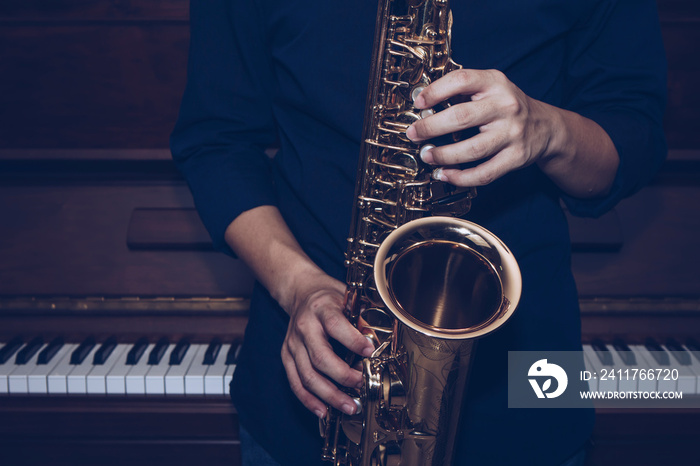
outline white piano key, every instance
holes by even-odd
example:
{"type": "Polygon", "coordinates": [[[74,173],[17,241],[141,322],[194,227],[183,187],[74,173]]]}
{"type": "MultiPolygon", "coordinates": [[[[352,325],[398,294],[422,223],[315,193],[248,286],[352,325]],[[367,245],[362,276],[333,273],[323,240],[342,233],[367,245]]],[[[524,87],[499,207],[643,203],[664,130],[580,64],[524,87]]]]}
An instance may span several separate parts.
{"type": "Polygon", "coordinates": [[[148,365],[148,358],[156,343],[151,343],[147,348],[137,364],[129,366],[125,381],[126,394],[131,394],[146,395],[146,376],[150,369],[155,366],[148,365]]]}
{"type": "Polygon", "coordinates": [[[224,380],[228,367],[226,364],[226,357],[231,345],[229,344],[223,344],[215,361],[211,366],[209,366],[204,377],[204,391],[205,395],[223,395],[228,393],[228,387],[224,385],[224,380]]]}
{"type": "Polygon", "coordinates": [[[591,378],[587,381],[589,386],[589,391],[593,392],[598,391],[598,382],[597,377],[593,378],[593,374],[596,372],[596,368],[590,361],[589,355],[584,351],[584,361],[586,370],[591,373],[591,378]]]}
{"type": "Polygon", "coordinates": [[[598,391],[617,391],[618,387],[618,382],[617,377],[610,377],[610,372],[616,367],[603,365],[595,351],[591,345],[583,345],[584,354],[587,356],[590,363],[593,368],[594,375],[597,379],[598,391]],[[602,377],[606,377],[603,380],[602,377]]]}
{"type": "MultiPolygon", "coordinates": [[[[676,390],[682,392],[685,396],[692,395],[697,393],[697,383],[698,375],[692,369],[692,365],[681,365],[664,344],[664,349],[669,353],[670,365],[670,370],[678,370],[678,378],[676,382],[676,390]]],[[[691,361],[692,363],[692,356],[691,361]]]]}
{"type": "Polygon", "coordinates": [[[145,377],[145,391],[147,395],[165,395],[165,376],[170,368],[169,363],[170,355],[176,346],[176,344],[170,344],[167,349],[159,364],[152,367],[151,365],[145,377]]]}
{"type": "Polygon", "coordinates": [[[37,368],[38,355],[47,344],[43,344],[27,363],[23,364],[16,364],[16,369],[9,374],[8,379],[9,394],[28,394],[28,375],[37,368]]]}
{"type": "Polygon", "coordinates": [[[95,344],[81,364],[75,365],[73,370],[67,375],[67,388],[69,394],[87,394],[87,376],[94,367],[93,362],[94,356],[101,346],[100,344],[95,344]]]}
{"type": "MultiPolygon", "coordinates": [[[[108,394],[126,394],[126,376],[129,370],[133,367],[126,364],[129,352],[133,346],[133,344],[128,344],[124,352],[120,355],[118,359],[110,369],[105,378],[106,392],[108,394]]],[[[144,353],[143,358],[148,356],[144,353]]]]}
{"type": "Polygon", "coordinates": [[[200,345],[188,370],[184,377],[185,391],[185,395],[204,395],[204,378],[207,371],[211,366],[203,364],[204,357],[209,345],[200,345]]]}
{"type": "Polygon", "coordinates": [[[0,364],[0,392],[5,394],[9,393],[9,381],[8,376],[18,367],[14,364],[15,358],[9,358],[4,364],[0,364]]]}
{"type": "MultiPolygon", "coordinates": [[[[677,388],[677,381],[670,377],[670,374],[666,374],[666,369],[671,369],[671,365],[664,366],[658,363],[650,351],[644,345],[639,345],[639,350],[649,364],[651,368],[655,370],[655,376],[657,375],[656,370],[662,369],[660,376],[656,381],[656,389],[660,391],[675,391],[677,388]],[[665,376],[669,375],[669,377],[665,376]]],[[[670,363],[672,357],[668,352],[667,354],[670,363]]]]}
{"type": "Polygon", "coordinates": [[[76,344],[71,345],[72,349],[68,352],[62,358],[49,374],[47,379],[48,387],[48,394],[68,394],[67,383],[67,377],[77,366],[70,364],[71,354],[80,345],[76,344]]]}
{"type": "Polygon", "coordinates": [[[36,369],[28,376],[28,383],[29,393],[49,393],[48,386],[48,377],[60,363],[66,355],[70,355],[75,348],[77,348],[78,344],[64,344],[62,348],[57,352],[48,364],[42,365],[37,365],[36,369]]]}
{"type": "Polygon", "coordinates": [[[107,375],[111,370],[114,365],[131,345],[127,344],[118,344],[102,365],[94,365],[93,368],[87,376],[87,394],[107,394],[106,381],[107,375]]]}
{"type": "Polygon", "coordinates": [[[643,345],[629,345],[630,349],[635,355],[639,371],[637,375],[638,379],[638,390],[643,391],[657,391],[657,383],[655,377],[647,377],[651,370],[656,368],[657,364],[655,362],[652,366],[642,350],[646,351],[643,345]]]}
{"type": "MultiPolygon", "coordinates": [[[[640,350],[653,369],[663,369],[657,382],[657,390],[662,391],[677,391],[678,381],[669,376],[671,375],[666,373],[666,369],[672,369],[675,360],[670,353],[666,352],[669,359],[670,365],[664,366],[658,363],[651,352],[645,347],[641,345],[640,350]]],[[[679,370],[679,377],[681,374],[679,370]]]]}
{"type": "Polygon", "coordinates": [[[634,373],[632,369],[636,368],[636,366],[627,366],[612,345],[606,345],[612,356],[613,360],[613,367],[615,371],[615,375],[618,379],[618,391],[636,391],[638,388],[638,378],[634,377],[634,373]]]}
{"type": "Polygon", "coordinates": [[[185,377],[197,353],[201,347],[205,347],[205,351],[207,345],[190,345],[184,357],[179,365],[171,365],[165,377],[165,391],[167,395],[185,395],[185,377]]]}
{"type": "Polygon", "coordinates": [[[224,393],[228,393],[229,389],[229,385],[232,379],[234,373],[236,369],[236,364],[232,364],[232,365],[227,366],[227,369],[225,373],[223,382],[224,384],[224,393]]]}
{"type": "MultiPolygon", "coordinates": [[[[696,389],[695,394],[700,394],[700,361],[691,354],[691,360],[690,369],[696,376],[696,389]]],[[[683,347],[686,351],[689,351],[687,347],[684,344],[683,347]]]]}

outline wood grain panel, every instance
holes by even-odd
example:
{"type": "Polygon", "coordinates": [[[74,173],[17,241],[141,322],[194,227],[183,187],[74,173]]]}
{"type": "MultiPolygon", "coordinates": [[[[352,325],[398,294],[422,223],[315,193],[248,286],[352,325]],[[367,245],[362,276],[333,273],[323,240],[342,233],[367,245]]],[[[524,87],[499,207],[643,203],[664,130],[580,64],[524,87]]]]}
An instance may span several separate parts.
{"type": "Polygon", "coordinates": [[[141,465],[151,464],[181,466],[196,464],[240,465],[240,449],[236,412],[224,396],[214,400],[207,398],[178,399],[174,400],[157,397],[128,398],[124,397],[60,397],[0,397],[0,410],[3,420],[0,430],[0,464],[17,466],[21,465],[84,466],[105,465],[121,466],[126,464],[141,465]]]}
{"type": "Polygon", "coordinates": [[[126,240],[130,215],[135,208],[144,206],[171,207],[192,206],[192,200],[186,186],[179,183],[175,185],[134,185],[30,186],[0,187],[0,217],[4,222],[0,235],[0,294],[11,295],[134,296],[248,296],[252,286],[251,273],[238,261],[217,252],[182,251],[178,252],[129,251],[126,240]]]}
{"type": "Polygon", "coordinates": [[[662,23],[675,22],[687,22],[700,21],[700,3],[696,0],[657,0],[659,15],[662,23]]]}
{"type": "Polygon", "coordinates": [[[700,262],[700,245],[697,240],[697,233],[700,229],[700,216],[697,209],[700,204],[700,186],[680,186],[656,185],[645,188],[634,196],[621,202],[616,209],[619,216],[623,245],[619,252],[613,253],[573,254],[573,268],[580,294],[584,297],[601,296],[700,296],[700,283],[698,279],[697,266],[700,262]]]}
{"type": "MultiPolygon", "coordinates": [[[[167,147],[167,140],[175,120],[185,81],[188,37],[188,0],[63,0],[51,2],[11,0],[0,4],[0,41],[12,46],[0,48],[0,57],[4,70],[0,77],[0,88],[13,90],[0,95],[0,143],[1,147],[86,148],[98,147],[153,148],[167,147]]],[[[700,136],[695,129],[700,125],[699,94],[696,86],[700,61],[700,2],[687,0],[659,0],[663,36],[669,61],[669,103],[665,127],[671,148],[700,148],[700,136]]]]}
{"type": "Polygon", "coordinates": [[[213,246],[210,237],[201,222],[195,209],[164,209],[140,208],[134,210],[131,217],[127,238],[127,246],[133,250],[212,250],[213,246]]]}
{"type": "Polygon", "coordinates": [[[189,20],[189,0],[54,0],[50,1],[40,0],[4,0],[0,5],[0,21],[24,21],[47,20],[55,22],[60,21],[93,20],[107,21],[112,20],[189,20]]]}
{"type": "Polygon", "coordinates": [[[164,23],[145,25],[89,25],[26,27],[3,25],[0,29],[0,42],[13,45],[0,48],[0,58],[4,71],[0,76],[0,88],[13,90],[0,94],[0,145],[9,148],[110,148],[114,147],[163,148],[168,146],[168,138],[176,119],[181,95],[184,88],[188,43],[188,26],[164,23]]]}
{"type": "MultiPolygon", "coordinates": [[[[165,147],[176,114],[180,93],[183,86],[188,32],[185,26],[161,23],[144,25],[95,25],[67,23],[65,27],[54,25],[24,26],[5,23],[0,29],[0,36],[14,46],[0,50],[0,58],[11,72],[0,74],[0,87],[12,89],[16,92],[2,94],[0,109],[0,139],[6,147],[165,147]]],[[[661,3],[663,29],[669,60],[669,112],[665,124],[671,147],[700,147],[700,94],[696,85],[700,77],[700,29],[697,25],[698,2],[665,1],[661,3]]],[[[147,18],[165,12],[173,17],[183,18],[184,2],[72,2],[62,1],[50,8],[39,2],[10,2],[3,5],[2,18],[38,18],[40,11],[53,11],[55,20],[95,17],[147,18]]],[[[593,292],[588,284],[604,282],[604,276],[596,278],[590,267],[607,268],[601,254],[585,260],[576,259],[583,294],[593,292]]],[[[42,194],[27,194],[37,210],[41,202],[37,195],[50,200],[53,196],[47,191],[42,194]]],[[[663,262],[668,264],[672,257],[689,257],[681,251],[672,250],[663,262]]],[[[612,283],[619,283],[627,274],[614,274],[612,283]]],[[[697,218],[692,210],[684,214],[685,219],[697,218]]],[[[683,195],[676,195],[676,204],[688,200],[683,195]]],[[[648,220],[648,212],[633,210],[648,220]]],[[[667,213],[667,220],[673,225],[672,213],[667,213]]],[[[61,288],[57,286],[46,289],[55,292],[61,288]]],[[[31,214],[24,212],[21,217],[25,220],[31,214]]],[[[685,224],[680,228],[696,228],[685,224]]],[[[625,257],[627,246],[620,254],[625,257]]],[[[141,202],[133,207],[146,206],[141,202]]],[[[649,289],[659,291],[658,286],[649,289]]]]}
{"type": "Polygon", "coordinates": [[[670,148],[700,148],[700,91],[697,85],[700,80],[700,2],[672,2],[670,11],[661,10],[663,20],[662,30],[668,63],[668,102],[664,127],[670,148]]]}

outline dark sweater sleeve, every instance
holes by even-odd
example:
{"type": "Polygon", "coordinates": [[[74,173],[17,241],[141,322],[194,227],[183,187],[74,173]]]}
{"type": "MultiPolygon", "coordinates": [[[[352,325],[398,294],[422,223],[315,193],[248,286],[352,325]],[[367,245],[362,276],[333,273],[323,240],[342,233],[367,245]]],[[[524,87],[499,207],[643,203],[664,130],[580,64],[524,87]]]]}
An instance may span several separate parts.
{"type": "Polygon", "coordinates": [[[227,227],[240,213],[261,205],[275,204],[275,196],[271,180],[269,160],[263,149],[274,143],[276,136],[269,95],[270,83],[270,64],[259,13],[251,0],[191,0],[190,5],[190,17],[191,31],[187,83],[181,104],[178,120],[170,138],[170,147],[174,161],[189,185],[199,214],[213,241],[215,248],[231,254],[223,238],[227,227]]]}
{"type": "Polygon", "coordinates": [[[620,164],[611,190],[607,196],[593,199],[578,199],[562,194],[563,199],[572,214],[582,216],[600,216],[625,197],[631,195],[651,180],[665,159],[666,145],[662,124],[666,98],[666,63],[655,0],[602,0],[588,19],[571,36],[566,80],[565,107],[598,123],[612,139],[620,158],[620,164]]]}

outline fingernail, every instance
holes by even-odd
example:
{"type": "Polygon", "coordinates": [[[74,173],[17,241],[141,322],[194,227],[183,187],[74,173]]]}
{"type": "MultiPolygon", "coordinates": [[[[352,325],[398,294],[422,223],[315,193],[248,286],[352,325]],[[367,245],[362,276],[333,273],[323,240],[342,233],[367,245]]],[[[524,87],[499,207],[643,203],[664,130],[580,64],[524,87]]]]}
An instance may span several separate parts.
{"type": "Polygon", "coordinates": [[[416,98],[414,102],[414,106],[418,108],[424,108],[425,106],[425,100],[422,95],[423,94],[419,94],[417,98],[416,98]]]}
{"type": "Polygon", "coordinates": [[[406,136],[412,141],[417,137],[417,133],[414,127],[413,126],[409,126],[409,127],[406,131],[406,136]]]}
{"type": "Polygon", "coordinates": [[[420,156],[423,162],[430,164],[434,163],[434,160],[432,152],[433,145],[427,145],[420,149],[420,156]]]}
{"type": "Polygon", "coordinates": [[[374,347],[368,347],[363,350],[362,355],[365,357],[369,357],[373,354],[374,350],[374,347]]]}
{"type": "Polygon", "coordinates": [[[344,412],[349,415],[351,415],[355,413],[355,406],[354,406],[350,404],[344,404],[342,407],[343,412],[344,412]]]}
{"type": "Polygon", "coordinates": [[[314,410],[315,415],[321,419],[325,418],[325,412],[324,412],[320,410],[316,410],[315,412],[314,410]]]}
{"type": "Polygon", "coordinates": [[[442,168],[438,168],[433,171],[432,175],[433,179],[445,182],[447,181],[447,177],[444,173],[442,168]]]}

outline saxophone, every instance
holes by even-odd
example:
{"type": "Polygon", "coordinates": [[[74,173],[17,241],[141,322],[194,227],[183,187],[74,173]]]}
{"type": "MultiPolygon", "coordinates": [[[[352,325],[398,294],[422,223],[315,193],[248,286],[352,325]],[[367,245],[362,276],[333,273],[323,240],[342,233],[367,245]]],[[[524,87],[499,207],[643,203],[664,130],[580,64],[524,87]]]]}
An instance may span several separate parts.
{"type": "Polygon", "coordinates": [[[520,298],[521,278],[517,262],[503,242],[483,227],[456,217],[467,213],[476,194],[475,188],[457,188],[433,179],[431,167],[421,161],[420,153],[433,145],[412,143],[404,133],[413,122],[441,109],[415,109],[413,99],[429,84],[450,71],[462,68],[451,59],[450,40],[452,17],[447,0],[380,0],[379,4],[352,221],[346,256],[347,276],[345,314],[355,327],[374,344],[375,352],[367,359],[348,353],[346,362],[363,373],[364,383],[360,389],[343,388],[356,402],[357,414],[347,415],[330,407],[320,426],[323,439],[322,459],[335,465],[368,466],[451,465],[459,413],[476,338],[497,330],[512,314],[520,298]]]}

